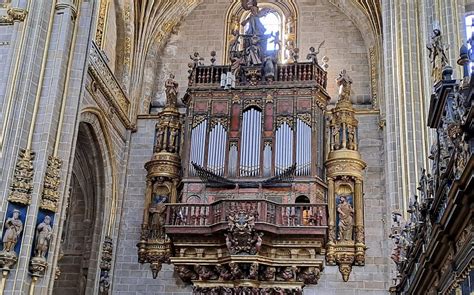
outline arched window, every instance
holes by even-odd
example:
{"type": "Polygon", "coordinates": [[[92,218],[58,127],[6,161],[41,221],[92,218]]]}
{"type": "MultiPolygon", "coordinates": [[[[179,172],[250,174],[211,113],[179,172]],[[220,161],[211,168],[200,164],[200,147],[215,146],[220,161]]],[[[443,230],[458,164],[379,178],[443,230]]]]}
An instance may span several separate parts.
{"type": "MultiPolygon", "coordinates": [[[[279,61],[285,62],[285,58],[284,45],[290,42],[296,46],[296,28],[297,10],[295,0],[282,0],[278,1],[270,0],[262,0],[258,1],[259,15],[259,20],[265,29],[266,41],[266,47],[267,53],[277,52],[277,50],[281,49],[278,56],[279,61]]],[[[228,48],[234,38],[233,32],[237,31],[243,36],[250,25],[244,21],[250,16],[251,12],[242,8],[240,1],[234,1],[227,11],[226,20],[225,40],[226,40],[225,48],[228,48]],[[243,23],[246,25],[240,25],[243,23]]],[[[223,60],[229,62],[229,51],[224,49],[224,55],[223,60]]]]}

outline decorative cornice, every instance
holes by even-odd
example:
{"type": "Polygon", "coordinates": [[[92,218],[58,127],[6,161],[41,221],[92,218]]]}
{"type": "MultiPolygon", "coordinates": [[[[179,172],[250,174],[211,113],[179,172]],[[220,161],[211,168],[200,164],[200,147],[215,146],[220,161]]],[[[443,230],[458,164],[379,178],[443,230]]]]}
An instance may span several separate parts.
{"type": "Polygon", "coordinates": [[[89,58],[90,63],[88,70],[92,77],[97,83],[97,84],[102,91],[106,99],[116,111],[116,112],[121,120],[127,128],[131,128],[131,123],[129,119],[130,103],[128,98],[112,72],[106,62],[100,51],[96,43],[92,42],[89,58]]]}

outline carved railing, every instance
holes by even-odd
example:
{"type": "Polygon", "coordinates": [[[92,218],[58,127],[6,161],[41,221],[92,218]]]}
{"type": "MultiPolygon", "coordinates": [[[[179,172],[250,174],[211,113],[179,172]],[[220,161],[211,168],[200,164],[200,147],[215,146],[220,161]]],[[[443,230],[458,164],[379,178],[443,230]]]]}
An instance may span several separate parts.
{"type": "Polygon", "coordinates": [[[265,200],[223,200],[208,204],[167,204],[167,220],[166,225],[175,226],[210,226],[222,223],[227,223],[230,215],[236,212],[243,212],[254,215],[256,224],[268,224],[283,227],[316,226],[327,226],[327,204],[280,204],[265,200]]]}
{"type": "MultiPolygon", "coordinates": [[[[431,170],[427,172],[423,168],[417,190],[417,194],[411,198],[408,211],[409,219],[405,221],[400,213],[393,212],[394,223],[391,236],[394,242],[392,257],[397,266],[397,276],[391,289],[391,294],[418,294],[422,291],[431,294],[450,294],[466,277],[461,273],[470,271],[464,265],[469,265],[472,255],[458,255],[460,253],[472,251],[471,239],[472,235],[471,225],[465,221],[471,219],[472,224],[472,210],[465,204],[472,204],[472,197],[474,158],[474,127],[472,123],[474,116],[474,75],[465,70],[463,81],[458,81],[451,78],[452,70],[449,66],[443,69],[443,79],[434,85],[435,92],[431,98],[428,125],[438,133],[431,149],[431,170]],[[439,284],[430,284],[440,273],[439,284]],[[446,239],[453,242],[446,243],[446,239]]],[[[469,64],[469,60],[460,56],[461,65],[469,64]]]]}
{"type": "MultiPolygon", "coordinates": [[[[327,86],[327,72],[323,70],[320,66],[309,62],[302,63],[278,64],[276,67],[274,80],[270,82],[273,85],[280,83],[303,83],[310,82],[315,83],[325,89],[327,86]]],[[[198,66],[192,70],[189,82],[189,86],[214,87],[219,87],[222,74],[225,74],[230,71],[230,66],[198,66]]],[[[248,84],[244,78],[237,77],[236,86],[248,86],[248,84]]],[[[262,78],[256,83],[261,85],[268,84],[268,81],[262,78]]],[[[242,73],[248,67],[242,66],[242,73]]],[[[263,67],[261,76],[263,77],[263,67]]]]}

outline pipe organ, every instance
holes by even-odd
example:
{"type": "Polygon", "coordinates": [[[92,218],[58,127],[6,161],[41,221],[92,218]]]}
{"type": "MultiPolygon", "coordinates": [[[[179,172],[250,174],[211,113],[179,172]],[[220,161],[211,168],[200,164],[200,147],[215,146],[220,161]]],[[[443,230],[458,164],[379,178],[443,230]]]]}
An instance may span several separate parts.
{"type": "MultiPolygon", "coordinates": [[[[327,80],[326,73],[316,61],[279,64],[269,56],[261,59],[258,55],[258,38],[253,37],[244,44],[248,50],[232,52],[232,65],[203,65],[197,57],[190,65],[188,89],[183,99],[186,109],[183,121],[175,108],[177,84],[170,78],[167,82],[167,96],[173,107],[164,110],[158,117],[171,113],[172,121],[161,120],[156,130],[160,147],[155,149],[152,160],[145,165],[148,171],[147,190],[141,240],[138,245],[140,261],[151,265],[155,277],[163,263],[174,263],[176,274],[185,282],[193,284],[195,294],[274,294],[301,294],[305,284],[317,284],[325,260],[331,265],[337,264],[345,270],[350,266],[337,251],[340,247],[359,265],[363,265],[365,247],[363,243],[362,188],[360,173],[350,178],[338,176],[346,170],[331,170],[330,178],[325,178],[325,165],[332,169],[339,164],[339,155],[357,155],[357,120],[351,120],[345,115],[330,122],[330,142],[325,141],[326,127],[325,112],[330,99],[326,91],[327,80]],[[343,229],[334,227],[343,215],[348,221],[343,229]],[[250,63],[244,63],[241,57],[254,49],[250,63]],[[165,164],[172,165],[172,173],[162,171],[165,164]],[[325,161],[326,150],[330,150],[331,161],[325,161]],[[354,226],[349,220],[353,213],[356,220],[354,226]],[[336,211],[336,196],[341,203],[336,211]],[[333,235],[340,235],[344,240],[336,240],[333,235]],[[233,83],[225,82],[229,76],[233,83]]],[[[353,109],[343,109],[353,118],[353,109]]],[[[363,169],[364,164],[359,158],[357,167],[363,169]]]]}
{"type": "Polygon", "coordinates": [[[188,149],[189,166],[185,174],[188,178],[198,177],[192,162],[219,176],[237,179],[270,177],[279,175],[295,164],[295,177],[306,177],[317,176],[322,179],[322,170],[324,158],[324,119],[323,110],[319,108],[309,92],[309,97],[287,97],[270,102],[259,99],[247,100],[236,102],[235,97],[230,96],[226,99],[215,99],[211,101],[215,107],[210,110],[201,106],[207,105],[206,97],[200,98],[195,101],[198,107],[190,108],[193,112],[188,113],[190,135],[188,149]],[[298,110],[292,114],[293,108],[298,110]]]}

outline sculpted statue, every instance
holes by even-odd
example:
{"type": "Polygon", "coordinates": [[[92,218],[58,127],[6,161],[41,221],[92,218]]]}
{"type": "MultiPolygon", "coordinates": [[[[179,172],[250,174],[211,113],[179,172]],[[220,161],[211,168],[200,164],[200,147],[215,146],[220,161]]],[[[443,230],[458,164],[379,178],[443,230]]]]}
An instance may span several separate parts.
{"type": "Polygon", "coordinates": [[[250,40],[251,42],[250,46],[247,47],[245,51],[247,60],[247,65],[249,66],[254,65],[258,65],[262,64],[262,60],[261,58],[262,54],[260,44],[259,46],[260,39],[257,35],[253,35],[250,40]]]}
{"type": "Polygon", "coordinates": [[[99,286],[99,294],[108,294],[110,288],[109,275],[107,270],[104,270],[100,277],[99,286]]]}
{"type": "Polygon", "coordinates": [[[275,280],[276,268],[272,266],[267,266],[265,270],[261,276],[262,276],[262,280],[266,280],[268,281],[275,280]]]}
{"type": "Polygon", "coordinates": [[[448,59],[446,54],[448,47],[444,45],[442,40],[441,31],[438,29],[434,29],[431,38],[431,42],[426,46],[429,52],[429,56],[432,66],[432,75],[435,81],[441,80],[441,74],[443,69],[448,63],[448,59]]]}
{"type": "Polygon", "coordinates": [[[307,56],[307,60],[309,60],[314,64],[318,65],[318,59],[317,57],[320,52],[320,48],[324,45],[325,41],[322,41],[319,46],[317,50],[312,46],[309,49],[310,52],[309,53],[307,56]]]}
{"type": "Polygon", "coordinates": [[[168,151],[171,152],[175,152],[176,150],[176,140],[178,132],[176,129],[172,128],[170,131],[170,138],[168,144],[168,151]]]}
{"type": "Polygon", "coordinates": [[[283,267],[280,272],[277,274],[276,279],[278,281],[289,281],[293,279],[294,277],[294,272],[292,268],[290,267],[283,267]]]}
{"type": "Polygon", "coordinates": [[[198,66],[202,66],[203,64],[204,58],[200,56],[201,55],[197,52],[193,52],[195,53],[192,55],[190,55],[190,59],[192,60],[192,64],[191,64],[193,68],[196,68],[198,66]]]}
{"type": "Polygon", "coordinates": [[[350,203],[348,203],[347,198],[343,196],[340,197],[340,202],[337,208],[337,211],[339,215],[338,230],[339,228],[338,240],[347,241],[352,240],[353,226],[353,215],[354,211],[350,203]]]}
{"type": "Polygon", "coordinates": [[[216,265],[216,270],[219,275],[219,279],[226,281],[232,279],[232,274],[228,268],[220,264],[216,265]]]}
{"type": "Polygon", "coordinates": [[[36,256],[39,257],[45,258],[46,255],[49,248],[49,246],[52,236],[52,228],[50,224],[51,223],[51,219],[49,216],[45,216],[43,222],[42,222],[37,226],[36,231],[37,238],[36,243],[35,249],[36,251],[36,256]]]}
{"type": "Polygon", "coordinates": [[[307,267],[298,274],[298,279],[299,281],[303,281],[306,284],[317,284],[318,281],[320,276],[320,271],[318,268],[314,267],[307,267]]]}
{"type": "Polygon", "coordinates": [[[243,274],[238,264],[233,262],[229,263],[230,270],[232,274],[234,280],[241,279],[243,275],[243,274]]]}
{"type": "Polygon", "coordinates": [[[157,152],[159,152],[163,149],[164,139],[165,131],[163,127],[162,126],[158,126],[156,134],[156,145],[155,147],[157,152]]]}
{"type": "Polygon", "coordinates": [[[249,274],[248,278],[251,279],[257,279],[258,275],[258,271],[259,267],[258,263],[252,263],[249,270],[249,274]]]}
{"type": "Polygon", "coordinates": [[[242,22],[242,26],[246,27],[248,24],[248,26],[245,31],[246,36],[247,35],[262,35],[264,34],[266,30],[264,26],[261,22],[259,17],[259,9],[258,5],[257,0],[241,0],[242,9],[250,11],[250,14],[248,18],[242,22]]]}
{"type": "Polygon", "coordinates": [[[217,276],[212,269],[211,266],[207,266],[197,265],[196,267],[196,271],[198,275],[200,280],[213,280],[217,279],[217,276]]]}
{"type": "Polygon", "coordinates": [[[355,134],[355,128],[352,126],[348,126],[347,133],[348,138],[347,141],[347,148],[351,150],[355,150],[356,149],[355,134]]]}
{"type": "Polygon", "coordinates": [[[5,223],[6,230],[3,239],[3,251],[7,252],[11,252],[14,248],[23,229],[23,225],[22,222],[19,217],[20,215],[20,211],[16,209],[14,209],[11,217],[8,218],[5,223]]]}
{"type": "Polygon", "coordinates": [[[275,74],[275,61],[272,57],[268,56],[266,58],[265,56],[264,69],[264,77],[268,80],[274,80],[275,74]]]}
{"type": "Polygon", "coordinates": [[[176,106],[177,101],[178,87],[178,83],[174,80],[175,76],[172,74],[170,74],[169,78],[165,81],[166,95],[167,100],[166,105],[169,106],[176,106]]]}
{"type": "Polygon", "coordinates": [[[150,217],[150,222],[151,238],[159,238],[162,236],[164,223],[165,223],[165,215],[166,207],[165,205],[168,201],[168,196],[160,193],[162,193],[160,190],[159,194],[156,190],[152,198],[152,203],[149,209],[150,217]]]}
{"type": "Polygon", "coordinates": [[[184,281],[187,282],[192,280],[196,280],[198,277],[196,273],[192,269],[190,266],[186,266],[180,265],[182,266],[175,266],[175,270],[180,278],[184,281]]]}

